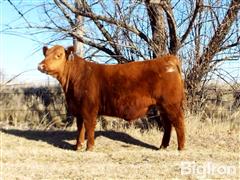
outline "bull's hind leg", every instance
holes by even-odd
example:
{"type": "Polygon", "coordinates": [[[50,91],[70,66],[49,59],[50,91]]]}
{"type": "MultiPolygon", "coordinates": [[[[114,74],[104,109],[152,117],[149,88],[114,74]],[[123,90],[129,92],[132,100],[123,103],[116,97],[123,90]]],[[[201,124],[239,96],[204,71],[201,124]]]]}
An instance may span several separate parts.
{"type": "Polygon", "coordinates": [[[177,122],[174,126],[177,134],[178,146],[178,150],[182,150],[184,149],[185,139],[185,135],[184,122],[182,121],[177,122]]]}
{"type": "MultiPolygon", "coordinates": [[[[167,118],[169,121],[174,127],[176,131],[178,144],[178,150],[182,150],[184,148],[185,140],[185,135],[184,118],[184,114],[182,109],[181,106],[175,105],[164,106],[164,111],[166,114],[167,118]]],[[[168,141],[167,135],[166,133],[166,138],[168,141]]],[[[164,142],[164,139],[163,140],[164,142]]]]}
{"type": "Polygon", "coordinates": [[[172,125],[167,116],[165,115],[167,114],[161,114],[161,116],[163,119],[163,123],[164,133],[162,141],[160,148],[160,149],[164,149],[168,147],[169,145],[171,135],[172,125]]]}

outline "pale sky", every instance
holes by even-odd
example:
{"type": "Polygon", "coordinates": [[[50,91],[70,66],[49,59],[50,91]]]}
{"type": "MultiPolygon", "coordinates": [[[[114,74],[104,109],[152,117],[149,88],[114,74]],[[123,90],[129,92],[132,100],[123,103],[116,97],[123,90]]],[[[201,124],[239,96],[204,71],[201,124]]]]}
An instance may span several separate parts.
{"type": "MultiPolygon", "coordinates": [[[[15,75],[28,70],[32,70],[32,71],[25,73],[18,77],[13,83],[36,83],[34,84],[41,83],[48,80],[49,76],[41,73],[37,70],[37,66],[40,61],[44,58],[41,47],[45,45],[19,36],[13,35],[9,35],[1,32],[0,37],[0,70],[4,73],[5,77],[1,81],[5,82],[15,75]]],[[[5,25],[15,21],[16,17],[20,17],[19,16],[16,11],[10,6],[8,2],[2,0],[0,3],[0,15],[1,31],[5,25]]],[[[43,39],[46,37],[42,37],[43,39]]]]}

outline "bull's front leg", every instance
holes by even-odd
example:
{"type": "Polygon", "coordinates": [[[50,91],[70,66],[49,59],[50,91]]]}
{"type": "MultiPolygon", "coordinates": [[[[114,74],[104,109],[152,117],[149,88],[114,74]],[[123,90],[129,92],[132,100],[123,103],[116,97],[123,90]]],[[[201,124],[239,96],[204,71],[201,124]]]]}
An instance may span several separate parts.
{"type": "Polygon", "coordinates": [[[85,129],[83,121],[83,118],[79,116],[77,118],[77,130],[78,128],[77,135],[77,139],[75,149],[78,150],[82,149],[84,144],[85,136],[85,129]]]}
{"type": "Polygon", "coordinates": [[[89,151],[92,151],[94,147],[95,130],[96,124],[96,117],[92,118],[84,118],[84,125],[86,130],[87,142],[87,149],[85,150],[89,151]]]}

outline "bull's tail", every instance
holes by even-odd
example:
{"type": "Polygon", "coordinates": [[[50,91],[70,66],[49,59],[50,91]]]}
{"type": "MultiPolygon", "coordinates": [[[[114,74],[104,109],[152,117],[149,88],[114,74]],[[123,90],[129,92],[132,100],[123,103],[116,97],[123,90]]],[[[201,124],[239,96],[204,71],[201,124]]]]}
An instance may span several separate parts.
{"type": "Polygon", "coordinates": [[[180,79],[181,79],[182,89],[183,90],[182,93],[182,103],[181,105],[183,109],[185,109],[187,105],[187,101],[185,91],[185,85],[184,80],[182,76],[183,76],[182,71],[181,65],[181,61],[177,58],[176,57],[177,62],[176,60],[176,67],[178,71],[180,79]]]}

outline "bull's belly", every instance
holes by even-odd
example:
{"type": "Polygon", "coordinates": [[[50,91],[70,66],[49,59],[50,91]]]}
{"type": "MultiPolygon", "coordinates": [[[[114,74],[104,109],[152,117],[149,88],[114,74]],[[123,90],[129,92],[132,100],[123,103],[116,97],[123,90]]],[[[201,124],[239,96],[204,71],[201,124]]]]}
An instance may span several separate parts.
{"type": "Polygon", "coordinates": [[[134,120],[138,118],[142,117],[146,115],[149,109],[149,107],[155,104],[155,102],[154,100],[150,98],[146,98],[142,97],[142,98],[130,100],[132,99],[128,97],[126,101],[117,100],[107,105],[107,109],[104,110],[106,111],[99,114],[100,115],[104,115],[117,117],[122,118],[128,121],[134,120]]]}
{"type": "Polygon", "coordinates": [[[104,115],[109,116],[116,117],[124,119],[128,121],[131,121],[142,117],[146,115],[148,111],[148,108],[137,109],[129,108],[125,108],[125,109],[120,111],[119,109],[115,109],[113,113],[113,111],[111,112],[100,112],[99,115],[104,115]]]}
{"type": "Polygon", "coordinates": [[[134,120],[138,118],[140,118],[144,116],[145,116],[148,111],[149,108],[147,107],[138,109],[134,108],[126,108],[121,112],[118,114],[118,117],[122,118],[128,121],[134,120]]]}

